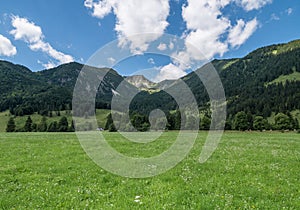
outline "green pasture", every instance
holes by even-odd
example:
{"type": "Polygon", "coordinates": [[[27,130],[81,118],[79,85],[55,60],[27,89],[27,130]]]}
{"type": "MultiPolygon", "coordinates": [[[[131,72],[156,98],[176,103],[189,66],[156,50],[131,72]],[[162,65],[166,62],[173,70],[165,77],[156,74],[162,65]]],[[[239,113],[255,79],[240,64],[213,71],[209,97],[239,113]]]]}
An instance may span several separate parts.
{"type": "MultiPolygon", "coordinates": [[[[81,147],[75,133],[0,133],[0,209],[300,209],[300,135],[295,132],[284,133],[276,132],[225,132],[219,146],[210,159],[204,164],[199,164],[198,160],[207,132],[200,132],[199,136],[189,155],[180,163],[168,172],[151,178],[139,179],[124,178],[110,173],[97,166],[86,154],[81,147]]],[[[149,157],[160,153],[169,147],[177,136],[177,132],[165,132],[157,141],[147,144],[140,144],[128,142],[117,133],[104,132],[107,141],[116,149],[126,155],[138,157],[149,157]]]]}

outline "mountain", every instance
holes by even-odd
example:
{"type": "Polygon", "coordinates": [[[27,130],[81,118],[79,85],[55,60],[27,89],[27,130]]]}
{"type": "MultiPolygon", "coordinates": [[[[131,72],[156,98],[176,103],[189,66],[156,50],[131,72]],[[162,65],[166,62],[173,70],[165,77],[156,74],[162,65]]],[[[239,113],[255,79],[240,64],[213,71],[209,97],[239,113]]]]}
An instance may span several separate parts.
{"type": "MultiPolygon", "coordinates": [[[[100,83],[99,87],[95,87],[91,84],[85,84],[98,89],[96,100],[96,107],[105,109],[110,108],[111,98],[118,93],[117,88],[121,82],[125,84],[126,92],[133,93],[140,91],[134,98],[130,105],[132,110],[143,113],[147,113],[156,108],[160,108],[164,110],[173,110],[177,108],[176,101],[166,92],[178,89],[179,81],[163,81],[156,84],[139,75],[125,78],[112,69],[90,67],[74,62],[38,72],[33,72],[23,66],[13,64],[6,61],[0,61],[0,112],[8,109],[15,114],[26,114],[38,111],[72,109],[72,96],[74,87],[81,69],[85,68],[92,72],[96,72],[103,76],[95,75],[95,81],[100,83]]],[[[217,71],[224,86],[228,107],[227,113],[229,118],[233,116],[240,111],[256,115],[261,115],[265,117],[270,116],[272,112],[285,112],[300,109],[300,40],[296,40],[285,44],[281,44],[264,47],[258,49],[241,58],[224,59],[214,60],[211,62],[217,71]]],[[[187,75],[181,79],[187,84],[194,94],[200,109],[209,109],[209,99],[206,90],[201,81],[195,74],[204,70],[205,66],[187,75]]]]}
{"type": "Polygon", "coordinates": [[[142,90],[147,91],[151,93],[158,92],[161,90],[167,89],[168,88],[177,82],[175,81],[177,80],[164,80],[158,83],[153,82],[149,80],[142,75],[135,75],[126,77],[125,76],[125,80],[136,87],[140,90],[142,90]]]}
{"type": "Polygon", "coordinates": [[[146,90],[154,88],[156,85],[156,83],[152,82],[144,77],[143,75],[135,75],[131,76],[125,77],[125,80],[139,89],[144,90],[146,90]]]}
{"type": "MultiPolygon", "coordinates": [[[[261,115],[268,118],[272,113],[284,112],[285,113],[294,110],[300,109],[300,40],[296,40],[285,44],[272,45],[260,48],[241,58],[214,60],[211,63],[219,74],[221,80],[225,91],[227,102],[227,114],[230,119],[238,112],[243,111],[252,115],[261,115]]],[[[189,87],[192,91],[201,109],[209,109],[209,98],[205,88],[198,76],[196,74],[201,74],[205,66],[181,78],[189,87]]],[[[140,97],[134,103],[134,108],[147,113],[151,110],[157,107],[168,109],[176,107],[175,101],[164,101],[161,103],[157,102],[168,95],[161,91],[150,95],[145,101],[146,96],[140,97]],[[148,108],[145,108],[145,103],[148,103],[148,108]]],[[[176,81],[171,83],[173,85],[166,87],[165,91],[172,89],[176,90],[178,84],[176,81]]]]}
{"type": "Polygon", "coordinates": [[[172,86],[176,83],[176,80],[164,80],[156,84],[156,87],[159,89],[163,90],[168,88],[172,86]]]}
{"type": "MultiPolygon", "coordinates": [[[[269,116],[273,112],[282,112],[300,109],[300,77],[298,76],[300,71],[300,40],[297,40],[284,44],[273,45],[260,48],[252,52],[243,58],[238,59],[218,60],[211,61],[218,72],[224,87],[228,104],[228,114],[232,115],[240,111],[244,111],[258,115],[269,116]]],[[[187,75],[185,79],[187,84],[192,88],[196,95],[200,92],[191,86],[197,82],[193,76],[187,75]]],[[[200,69],[196,71],[201,71],[201,67],[200,69]]]]}
{"type": "MultiPolygon", "coordinates": [[[[74,87],[77,81],[80,72],[83,68],[87,71],[97,72],[98,80],[97,85],[98,92],[96,98],[96,106],[100,108],[109,108],[111,99],[120,83],[124,80],[122,76],[112,69],[102,68],[98,68],[87,66],[74,62],[58,66],[58,67],[38,72],[33,72],[25,67],[5,61],[0,61],[0,91],[0,112],[9,109],[11,112],[17,115],[21,115],[30,114],[34,112],[42,112],[50,110],[58,110],[71,109],[72,105],[72,99],[74,87]],[[100,76],[102,77],[100,82],[100,76]]],[[[125,81],[125,86],[129,92],[136,89],[135,87],[125,81]]]]}

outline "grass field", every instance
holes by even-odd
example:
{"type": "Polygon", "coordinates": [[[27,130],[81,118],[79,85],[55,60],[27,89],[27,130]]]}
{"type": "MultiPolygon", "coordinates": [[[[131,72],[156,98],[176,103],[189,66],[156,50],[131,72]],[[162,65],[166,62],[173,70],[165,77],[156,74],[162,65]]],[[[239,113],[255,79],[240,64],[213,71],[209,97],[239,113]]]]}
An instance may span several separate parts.
{"type": "MultiPolygon", "coordinates": [[[[197,161],[207,133],[201,132],[191,153],[177,166],[164,174],[152,178],[142,179],[135,179],[125,178],[111,174],[98,167],[83,151],[74,133],[0,133],[0,209],[53,209],[57,208],[72,209],[211,209],[300,209],[300,134],[292,133],[267,132],[263,133],[255,132],[226,132],[218,148],[210,159],[205,164],[199,164],[197,161]]],[[[136,156],[152,156],[168,148],[177,134],[176,132],[166,132],[159,140],[143,146],[139,144],[129,143],[120,137],[118,133],[104,133],[112,146],[127,155],[136,156]]]]}

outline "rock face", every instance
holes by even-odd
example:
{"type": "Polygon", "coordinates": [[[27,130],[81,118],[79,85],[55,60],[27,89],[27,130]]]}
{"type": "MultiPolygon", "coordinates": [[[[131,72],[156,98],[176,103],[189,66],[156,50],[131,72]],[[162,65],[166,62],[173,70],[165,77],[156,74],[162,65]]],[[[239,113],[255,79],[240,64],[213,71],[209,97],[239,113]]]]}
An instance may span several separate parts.
{"type": "Polygon", "coordinates": [[[157,83],[152,82],[144,77],[143,75],[132,75],[134,76],[129,76],[125,78],[125,80],[139,89],[150,89],[155,88],[156,84],[157,83]]]}
{"type": "Polygon", "coordinates": [[[125,78],[126,81],[136,87],[141,90],[146,90],[155,91],[163,90],[167,88],[168,88],[176,83],[176,80],[165,80],[158,83],[153,82],[149,80],[142,75],[132,75],[134,76],[129,76],[125,78]]]}

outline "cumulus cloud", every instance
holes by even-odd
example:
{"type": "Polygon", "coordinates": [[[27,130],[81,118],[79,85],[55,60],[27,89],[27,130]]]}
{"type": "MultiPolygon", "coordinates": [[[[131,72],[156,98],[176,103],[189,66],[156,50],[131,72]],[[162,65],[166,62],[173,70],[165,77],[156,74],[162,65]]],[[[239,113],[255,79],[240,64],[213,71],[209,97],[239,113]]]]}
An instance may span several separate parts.
{"type": "MultiPolygon", "coordinates": [[[[246,23],[243,19],[238,20],[236,25],[233,25],[231,21],[222,12],[223,8],[231,3],[236,3],[237,0],[203,0],[199,2],[198,0],[187,0],[188,4],[183,6],[182,11],[182,17],[186,23],[187,31],[185,35],[186,50],[177,53],[176,57],[179,57],[186,67],[194,61],[203,61],[212,59],[216,54],[221,56],[228,51],[230,46],[237,47],[243,44],[254,32],[257,28],[258,22],[256,18],[246,23]]],[[[264,5],[269,1],[250,1],[246,4],[243,0],[239,3],[245,8],[257,8],[264,5]]],[[[180,66],[183,67],[182,63],[180,66]]]]}
{"type": "Polygon", "coordinates": [[[272,3],[272,0],[236,0],[236,3],[243,7],[246,11],[256,10],[261,8],[266,5],[272,3]]]}
{"type": "Polygon", "coordinates": [[[85,0],[84,4],[86,8],[93,9],[92,15],[101,19],[103,18],[111,12],[112,8],[116,1],[103,0],[101,1],[95,2],[92,0],[85,0]]]}
{"type": "Polygon", "coordinates": [[[129,44],[131,51],[135,54],[140,54],[147,50],[150,42],[157,40],[163,33],[168,25],[167,18],[169,14],[170,7],[169,4],[169,0],[157,0],[153,1],[129,0],[124,1],[110,0],[99,0],[95,1],[91,0],[85,0],[84,5],[88,8],[93,10],[92,15],[100,19],[112,12],[116,15],[117,21],[115,27],[116,32],[118,33],[120,46],[125,46],[129,44]],[[141,36],[132,36],[137,34],[148,34],[141,36]]]}
{"type": "Polygon", "coordinates": [[[171,63],[161,68],[158,75],[155,77],[154,82],[160,82],[164,80],[174,80],[184,76],[187,74],[184,70],[177,66],[171,63]]]}
{"type": "MultiPolygon", "coordinates": [[[[12,34],[16,40],[22,40],[27,43],[30,49],[34,51],[40,51],[44,52],[54,59],[58,61],[57,65],[74,61],[74,58],[71,56],[58,51],[55,49],[48,43],[44,41],[44,36],[40,27],[31,22],[25,18],[21,18],[17,16],[13,16],[12,19],[12,25],[15,29],[11,30],[9,34],[12,34]]],[[[42,65],[46,68],[57,66],[51,61],[46,64],[42,65]]]]}
{"type": "Polygon", "coordinates": [[[15,46],[13,45],[9,39],[0,34],[0,56],[6,56],[10,57],[11,56],[16,55],[17,51],[15,46]]]}
{"type": "Polygon", "coordinates": [[[288,8],[286,11],[287,14],[290,15],[293,13],[293,9],[292,8],[288,8]]]}
{"type": "Polygon", "coordinates": [[[178,52],[175,56],[181,59],[180,67],[183,68],[185,67],[188,68],[190,63],[194,60],[202,60],[211,59],[213,56],[218,54],[222,56],[226,52],[228,51],[228,44],[221,40],[222,35],[229,29],[231,25],[230,20],[222,15],[221,9],[230,3],[230,0],[204,0],[200,1],[196,0],[188,0],[186,5],[182,6],[182,16],[186,24],[187,30],[185,36],[184,34],[186,48],[185,51],[178,52]]]}
{"type": "Polygon", "coordinates": [[[14,35],[15,39],[18,40],[23,40],[28,43],[34,43],[39,41],[43,39],[43,36],[41,28],[33,23],[28,21],[27,19],[18,17],[19,16],[13,16],[12,19],[12,25],[15,29],[10,31],[11,34],[14,35]]]}
{"type": "MultiPolygon", "coordinates": [[[[174,52],[172,56],[174,58],[172,63],[160,68],[160,72],[155,81],[178,78],[185,75],[185,70],[192,68],[196,65],[211,59],[217,55],[222,56],[232,48],[236,48],[245,43],[258,27],[259,23],[256,18],[247,21],[243,19],[233,22],[223,13],[223,9],[230,4],[235,4],[243,8],[246,12],[259,9],[268,4],[272,3],[272,0],[187,0],[186,4],[182,4],[182,17],[186,25],[186,29],[181,37],[185,43],[184,49],[174,52]]],[[[141,54],[148,49],[150,43],[158,39],[164,32],[168,25],[167,18],[170,11],[169,0],[151,0],[147,1],[133,0],[120,1],[116,0],[85,0],[85,7],[92,10],[92,16],[102,19],[107,15],[111,13],[115,14],[116,18],[115,30],[118,34],[120,46],[129,46],[133,54],[141,54]],[[137,34],[147,34],[142,36],[131,36],[137,34]]],[[[170,42],[165,44],[161,42],[156,48],[161,51],[169,49],[173,50],[175,48],[174,43],[170,42]]]]}
{"type": "Polygon", "coordinates": [[[237,25],[231,28],[229,32],[228,38],[228,42],[230,43],[232,47],[236,47],[242,45],[254,32],[257,28],[258,24],[258,22],[256,18],[254,18],[254,19],[246,23],[241,19],[237,21],[237,25]]]}
{"type": "Polygon", "coordinates": [[[167,49],[167,45],[163,43],[160,43],[158,47],[157,48],[158,50],[163,51],[167,49]]]}

